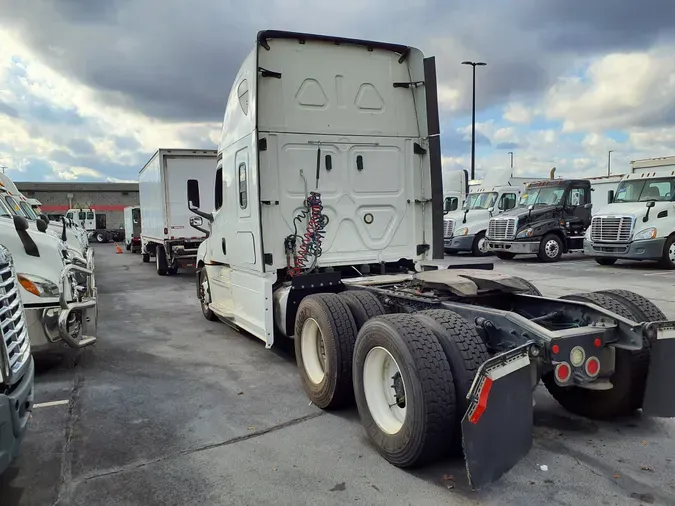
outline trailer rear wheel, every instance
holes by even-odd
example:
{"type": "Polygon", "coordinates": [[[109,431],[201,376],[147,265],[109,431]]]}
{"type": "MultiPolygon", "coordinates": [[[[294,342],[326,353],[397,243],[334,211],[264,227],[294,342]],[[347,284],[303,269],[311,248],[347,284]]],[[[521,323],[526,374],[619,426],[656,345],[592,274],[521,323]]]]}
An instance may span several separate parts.
{"type": "Polygon", "coordinates": [[[452,436],[452,453],[461,454],[462,446],[461,420],[468,407],[467,396],[479,367],[490,358],[486,345],[473,327],[461,316],[453,311],[440,309],[416,312],[413,315],[433,331],[440,344],[449,363],[454,383],[457,408],[457,414],[452,436]]]}
{"type": "Polygon", "coordinates": [[[348,290],[339,294],[339,296],[349,309],[354,318],[357,328],[357,332],[364,325],[366,321],[372,318],[386,314],[385,308],[377,297],[373,293],[362,290],[348,290]]]}
{"type": "Polygon", "coordinates": [[[164,277],[167,273],[168,267],[165,252],[164,246],[160,245],[157,245],[156,250],[156,266],[157,274],[164,277]]]}
{"type": "Polygon", "coordinates": [[[352,373],[352,359],[357,330],[355,321],[347,306],[338,295],[330,293],[308,295],[301,302],[296,316],[294,341],[296,359],[303,387],[311,401],[317,406],[323,409],[332,409],[342,407],[352,402],[353,398],[352,373]]]}
{"type": "Polygon", "coordinates": [[[150,254],[148,253],[143,253],[142,256],[142,262],[145,263],[149,263],[150,261],[150,254]]]}
{"type": "MultiPolygon", "coordinates": [[[[573,413],[590,418],[605,419],[629,414],[640,407],[644,393],[649,363],[649,344],[643,341],[644,349],[634,351],[615,349],[615,370],[609,379],[614,387],[608,390],[590,390],[574,386],[570,387],[561,387],[556,384],[552,372],[542,378],[545,385],[551,394],[564,408],[573,413]]],[[[573,300],[591,303],[622,316],[634,320],[641,318],[619,299],[604,293],[584,293],[565,296],[560,299],[573,300]]]]}
{"type": "Polygon", "coordinates": [[[447,435],[447,427],[455,425],[457,416],[455,390],[450,366],[436,335],[425,325],[420,325],[419,319],[409,314],[389,314],[368,320],[360,331],[354,352],[354,390],[360,418],[370,440],[386,460],[398,467],[410,467],[431,461],[447,453],[452,439],[447,435]]]}
{"type": "Polygon", "coordinates": [[[616,298],[618,297],[624,304],[632,305],[644,314],[646,319],[643,321],[663,321],[667,320],[667,316],[662,312],[660,308],[651,301],[644,297],[632,291],[617,289],[613,289],[609,290],[604,290],[596,292],[612,296],[616,298]]]}

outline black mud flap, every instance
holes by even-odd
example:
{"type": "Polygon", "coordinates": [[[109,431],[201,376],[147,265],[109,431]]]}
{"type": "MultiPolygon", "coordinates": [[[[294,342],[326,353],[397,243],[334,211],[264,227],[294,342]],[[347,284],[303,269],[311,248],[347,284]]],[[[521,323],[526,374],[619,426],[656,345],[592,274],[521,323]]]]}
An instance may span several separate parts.
{"type": "Polygon", "coordinates": [[[533,413],[532,384],[528,343],[507,352],[494,356],[480,367],[468,396],[469,407],[462,421],[463,445],[469,482],[474,489],[497,480],[530,451],[533,438],[533,413]]]}
{"type": "Polygon", "coordinates": [[[648,332],[656,332],[656,340],[652,343],[650,365],[646,389],[642,408],[645,415],[657,417],[675,417],[675,394],[672,389],[675,384],[675,346],[675,321],[650,323],[648,332]]]}

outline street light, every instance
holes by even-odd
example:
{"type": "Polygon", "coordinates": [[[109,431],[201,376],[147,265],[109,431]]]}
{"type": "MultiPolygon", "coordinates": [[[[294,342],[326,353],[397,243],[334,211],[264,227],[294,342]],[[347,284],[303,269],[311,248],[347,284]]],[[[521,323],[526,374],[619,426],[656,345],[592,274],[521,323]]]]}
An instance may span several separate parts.
{"type": "Polygon", "coordinates": [[[472,138],[471,161],[471,180],[475,180],[475,114],[476,92],[476,66],[484,66],[488,65],[484,62],[479,62],[465,61],[461,63],[464,65],[471,65],[473,68],[473,89],[472,112],[472,138]]]}
{"type": "Polygon", "coordinates": [[[510,167],[513,168],[513,159],[514,153],[512,152],[508,152],[508,153],[510,156],[510,167]]]}
{"type": "Polygon", "coordinates": [[[611,174],[611,153],[615,150],[609,150],[608,153],[608,159],[607,168],[608,172],[607,175],[610,176],[611,174]]]}

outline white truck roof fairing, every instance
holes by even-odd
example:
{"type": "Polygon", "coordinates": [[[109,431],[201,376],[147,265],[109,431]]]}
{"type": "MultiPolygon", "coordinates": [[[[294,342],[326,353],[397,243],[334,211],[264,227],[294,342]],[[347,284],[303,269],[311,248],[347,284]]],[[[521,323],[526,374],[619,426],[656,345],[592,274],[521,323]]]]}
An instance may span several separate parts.
{"type": "Polygon", "coordinates": [[[646,159],[635,160],[630,162],[631,172],[640,171],[644,169],[669,168],[669,167],[675,169],[675,156],[669,156],[665,157],[661,157],[646,159]]]}

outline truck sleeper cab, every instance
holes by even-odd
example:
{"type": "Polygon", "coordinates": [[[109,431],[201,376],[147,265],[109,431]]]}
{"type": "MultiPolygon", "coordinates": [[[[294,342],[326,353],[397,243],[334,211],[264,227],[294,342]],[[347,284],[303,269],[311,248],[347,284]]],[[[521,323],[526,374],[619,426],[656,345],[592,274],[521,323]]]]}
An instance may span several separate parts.
{"type": "Polygon", "coordinates": [[[609,205],[599,209],[593,217],[591,224],[585,235],[584,246],[585,254],[594,258],[601,265],[612,265],[619,259],[657,261],[662,268],[675,270],[675,171],[654,169],[626,175],[620,184],[609,205]]]}
{"type": "Polygon", "coordinates": [[[511,259],[520,254],[536,254],[541,262],[557,262],[565,252],[582,251],[584,234],[590,223],[591,217],[591,183],[587,180],[564,180],[558,179],[529,184],[521,198],[518,207],[497,217],[490,219],[487,235],[488,250],[494,253],[501,259],[511,259]]]}
{"type": "Polygon", "coordinates": [[[464,451],[471,485],[479,486],[499,478],[531,449],[533,428],[532,391],[541,379],[565,408],[587,416],[618,416],[642,407],[645,414],[668,417],[675,415],[675,402],[661,385],[672,383],[675,373],[666,361],[639,362],[630,351],[647,347],[651,354],[669,360],[675,355],[675,322],[668,321],[657,308],[635,294],[580,294],[563,300],[547,298],[525,280],[490,272],[491,263],[479,269],[440,269],[443,252],[443,202],[435,60],[408,46],[309,34],[263,31],[237,74],[227,101],[216,173],[214,210],[189,206],[195,215],[190,225],[209,236],[199,247],[196,290],[205,319],[227,321],[272,346],[277,340],[292,337],[301,383],[311,402],[325,410],[356,404],[367,436],[383,457],[396,466],[407,467],[464,451]],[[624,380],[609,385],[614,374],[624,380]]]}
{"type": "Polygon", "coordinates": [[[19,281],[17,277],[11,254],[8,249],[0,244],[0,475],[4,472],[18,454],[27,429],[33,407],[34,391],[34,366],[24,310],[21,298],[19,281]]]}

